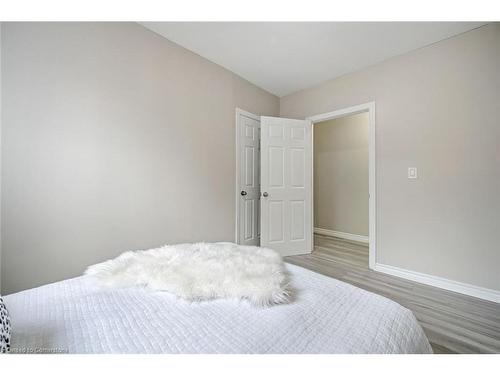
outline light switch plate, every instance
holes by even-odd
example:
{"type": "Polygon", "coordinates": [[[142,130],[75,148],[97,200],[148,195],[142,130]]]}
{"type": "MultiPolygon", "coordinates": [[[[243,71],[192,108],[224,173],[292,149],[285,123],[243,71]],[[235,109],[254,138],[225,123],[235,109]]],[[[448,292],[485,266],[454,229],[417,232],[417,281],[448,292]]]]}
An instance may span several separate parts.
{"type": "Polygon", "coordinates": [[[415,167],[408,167],[408,179],[417,179],[418,177],[417,168],[415,167]]]}

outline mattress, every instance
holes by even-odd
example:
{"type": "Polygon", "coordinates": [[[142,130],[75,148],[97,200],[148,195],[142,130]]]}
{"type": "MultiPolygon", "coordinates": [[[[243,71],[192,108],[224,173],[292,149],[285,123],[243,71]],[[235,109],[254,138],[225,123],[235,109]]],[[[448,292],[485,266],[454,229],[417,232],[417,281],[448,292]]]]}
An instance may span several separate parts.
{"type": "Polygon", "coordinates": [[[312,353],[432,353],[428,340],[411,311],[390,300],[340,281],[313,272],[297,266],[286,264],[294,291],[293,300],[287,304],[258,308],[244,301],[232,300],[218,300],[199,302],[188,302],[165,292],[151,291],[136,287],[124,289],[104,290],[95,286],[87,277],[78,277],[5,296],[4,300],[10,312],[13,329],[12,352],[17,353],[312,353]]]}

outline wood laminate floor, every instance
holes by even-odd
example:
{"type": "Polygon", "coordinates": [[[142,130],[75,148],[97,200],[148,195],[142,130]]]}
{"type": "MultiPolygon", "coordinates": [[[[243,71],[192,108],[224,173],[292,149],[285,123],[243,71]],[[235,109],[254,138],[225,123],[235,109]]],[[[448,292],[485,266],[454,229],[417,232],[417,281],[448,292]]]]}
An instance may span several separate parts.
{"type": "Polygon", "coordinates": [[[385,274],[373,271],[368,268],[368,246],[321,235],[315,235],[315,248],[312,254],[285,257],[285,261],[343,281],[391,299],[413,311],[427,335],[435,353],[500,353],[500,304],[425,285],[385,274]]]}

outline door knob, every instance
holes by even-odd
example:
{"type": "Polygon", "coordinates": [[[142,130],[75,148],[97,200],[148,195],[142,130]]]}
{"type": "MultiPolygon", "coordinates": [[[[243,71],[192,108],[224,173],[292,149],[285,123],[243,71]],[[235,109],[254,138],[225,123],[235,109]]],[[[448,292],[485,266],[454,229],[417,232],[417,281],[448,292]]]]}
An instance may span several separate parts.
{"type": "Polygon", "coordinates": [[[268,195],[268,192],[263,192],[263,194],[261,194],[265,197],[268,197],[269,193],[268,195]]]}
{"type": "Polygon", "coordinates": [[[246,196],[247,194],[247,192],[243,190],[239,193],[243,196],[246,196]]]}

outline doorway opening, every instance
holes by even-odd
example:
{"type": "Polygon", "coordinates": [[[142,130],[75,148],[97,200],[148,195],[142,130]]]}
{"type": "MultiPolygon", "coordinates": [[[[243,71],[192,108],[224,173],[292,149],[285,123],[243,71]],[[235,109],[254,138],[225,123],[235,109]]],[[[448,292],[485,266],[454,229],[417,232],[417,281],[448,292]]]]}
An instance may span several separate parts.
{"type": "MultiPolygon", "coordinates": [[[[329,230],[331,234],[350,236],[344,240],[368,241],[369,267],[374,270],[376,256],[375,249],[376,237],[375,208],[375,103],[372,102],[336,111],[318,115],[302,120],[263,116],[259,116],[237,109],[236,114],[236,211],[235,242],[244,245],[258,245],[275,249],[283,256],[310,254],[314,248],[314,231],[329,230]],[[327,121],[355,116],[368,120],[368,191],[364,190],[365,198],[350,202],[345,205],[348,214],[352,214],[349,205],[361,208],[368,198],[368,231],[366,231],[366,217],[363,230],[340,227],[325,228],[321,220],[320,203],[316,203],[316,209],[319,213],[315,224],[314,215],[313,173],[314,169],[313,152],[314,127],[328,126],[327,121]]],[[[346,188],[344,192],[349,192],[354,188],[346,188]]],[[[362,186],[361,179],[356,184],[362,186]]],[[[347,172],[353,169],[345,168],[347,172]]],[[[364,180],[366,186],[366,174],[364,180]]]]}
{"type": "Polygon", "coordinates": [[[313,223],[314,243],[313,254],[341,262],[345,262],[365,268],[374,268],[375,260],[375,118],[375,103],[365,104],[311,117],[313,129],[313,223]]]}

